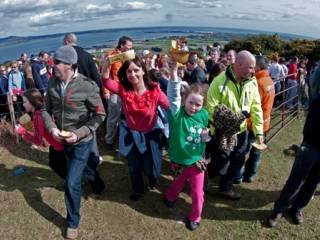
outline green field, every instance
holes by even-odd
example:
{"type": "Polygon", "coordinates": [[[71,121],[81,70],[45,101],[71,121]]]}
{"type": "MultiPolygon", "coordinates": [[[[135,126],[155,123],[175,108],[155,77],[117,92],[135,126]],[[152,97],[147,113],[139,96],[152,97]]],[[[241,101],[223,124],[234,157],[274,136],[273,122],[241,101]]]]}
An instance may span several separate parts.
{"type": "MultiPolygon", "coordinates": [[[[185,191],[172,210],[167,208],[162,203],[162,192],[171,180],[167,170],[168,163],[164,164],[161,182],[158,190],[147,192],[139,202],[132,202],[128,200],[130,189],[127,166],[124,159],[118,159],[117,154],[110,155],[105,152],[103,146],[99,146],[105,161],[99,168],[107,184],[107,190],[103,195],[95,198],[83,194],[81,211],[82,215],[79,239],[202,239],[320,239],[319,223],[320,219],[320,200],[317,194],[305,211],[305,223],[299,226],[293,225],[286,219],[281,220],[279,227],[272,229],[265,228],[263,222],[269,214],[273,204],[289,173],[293,160],[293,156],[287,156],[282,151],[292,144],[300,142],[304,118],[302,117],[295,121],[269,144],[269,149],[262,156],[262,166],[255,182],[251,184],[243,184],[236,187],[242,194],[241,201],[233,202],[222,199],[218,196],[215,189],[211,189],[207,195],[200,228],[192,233],[180,222],[190,209],[190,199],[185,191]]],[[[0,139],[0,202],[1,206],[0,233],[1,239],[7,240],[16,239],[40,240],[53,239],[63,239],[61,234],[65,229],[65,212],[63,192],[53,187],[59,183],[59,178],[47,167],[47,152],[32,149],[24,143],[16,144],[12,139],[2,135],[0,139]],[[25,166],[27,170],[24,174],[15,177],[11,175],[12,169],[21,165],[25,166]]],[[[99,135],[103,143],[103,128],[99,135]]],[[[84,185],[84,192],[88,192],[88,186],[84,185]]]]}

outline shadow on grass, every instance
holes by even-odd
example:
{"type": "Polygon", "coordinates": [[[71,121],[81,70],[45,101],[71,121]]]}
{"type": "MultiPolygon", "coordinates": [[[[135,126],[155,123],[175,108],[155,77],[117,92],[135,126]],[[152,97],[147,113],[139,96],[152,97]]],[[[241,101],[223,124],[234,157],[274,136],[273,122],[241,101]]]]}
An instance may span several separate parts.
{"type": "MultiPolygon", "coordinates": [[[[98,200],[115,202],[126,205],[138,212],[147,216],[162,219],[181,220],[191,212],[191,199],[187,196],[189,192],[189,187],[187,183],[183,192],[176,201],[174,208],[169,208],[164,205],[162,199],[164,191],[172,181],[168,177],[169,173],[168,168],[168,162],[164,161],[162,169],[162,176],[156,190],[150,191],[146,190],[144,195],[136,202],[129,200],[131,188],[128,171],[128,167],[124,158],[118,159],[117,153],[113,152],[110,161],[105,162],[101,165],[99,170],[103,179],[106,181],[106,192],[95,198],[98,200]]],[[[231,201],[220,197],[216,190],[205,194],[205,204],[203,212],[203,218],[207,219],[222,220],[227,220],[262,221],[270,214],[270,210],[263,210],[265,206],[275,201],[279,191],[257,190],[239,187],[238,188],[242,196],[241,201],[231,201]]],[[[145,186],[148,182],[145,177],[145,186]]]]}
{"type": "Polygon", "coordinates": [[[271,212],[271,207],[270,210],[263,209],[268,205],[274,202],[278,196],[279,192],[277,191],[272,191],[242,188],[243,187],[236,187],[237,191],[241,194],[241,199],[238,201],[232,201],[221,197],[217,191],[207,193],[206,198],[206,204],[204,214],[204,218],[210,219],[228,221],[226,220],[253,221],[259,221],[263,223],[268,216],[271,212]]]}
{"type": "Polygon", "coordinates": [[[48,152],[41,151],[38,149],[33,149],[30,144],[24,142],[21,140],[18,144],[13,137],[13,136],[8,133],[5,133],[7,134],[1,136],[0,146],[7,149],[10,154],[19,158],[24,159],[30,160],[37,163],[38,164],[43,165],[47,165],[48,153],[48,152]]]}
{"type": "Polygon", "coordinates": [[[12,169],[7,169],[4,164],[0,164],[0,190],[10,192],[17,190],[21,192],[27,204],[43,217],[50,222],[54,224],[63,231],[66,225],[65,220],[57,211],[44,202],[42,198],[40,189],[52,183],[53,175],[52,171],[46,169],[34,167],[25,167],[26,171],[22,174],[18,176],[12,176],[12,169]]]}
{"type": "Polygon", "coordinates": [[[119,159],[117,153],[113,152],[112,155],[112,160],[105,162],[99,167],[99,171],[106,184],[106,192],[94,198],[98,200],[115,202],[126,205],[138,212],[144,215],[156,218],[164,219],[181,220],[182,217],[186,216],[191,209],[191,204],[181,197],[177,200],[174,208],[169,208],[165,206],[162,200],[164,191],[172,181],[167,177],[168,173],[167,168],[168,170],[167,162],[164,161],[162,169],[162,174],[160,182],[154,190],[148,190],[148,179],[144,177],[145,191],[142,197],[137,201],[131,201],[129,197],[131,190],[131,186],[126,159],[122,158],[119,159]]]}

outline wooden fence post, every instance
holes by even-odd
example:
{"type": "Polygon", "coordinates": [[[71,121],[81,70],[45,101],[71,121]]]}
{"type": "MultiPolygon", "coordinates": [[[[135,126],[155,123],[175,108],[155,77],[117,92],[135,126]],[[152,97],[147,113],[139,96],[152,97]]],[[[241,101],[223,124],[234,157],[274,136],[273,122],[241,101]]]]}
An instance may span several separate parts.
{"type": "Polygon", "coordinates": [[[16,123],[14,108],[13,101],[12,102],[12,97],[8,91],[7,96],[7,102],[9,107],[11,123],[12,127],[12,132],[15,136],[17,144],[19,141],[19,139],[15,129],[16,123]]]}

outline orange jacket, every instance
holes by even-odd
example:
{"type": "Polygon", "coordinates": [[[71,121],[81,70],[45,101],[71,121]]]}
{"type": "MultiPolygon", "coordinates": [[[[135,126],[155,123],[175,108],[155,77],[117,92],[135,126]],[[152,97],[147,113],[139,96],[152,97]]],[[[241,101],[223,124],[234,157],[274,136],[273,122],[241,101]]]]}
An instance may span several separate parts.
{"type": "MultiPolygon", "coordinates": [[[[263,113],[263,122],[264,120],[263,127],[263,131],[265,132],[269,130],[270,126],[270,117],[274,100],[275,96],[275,91],[274,84],[269,74],[268,70],[264,69],[266,70],[261,70],[255,73],[255,76],[258,84],[258,88],[261,100],[261,105],[263,113]]],[[[248,129],[251,130],[252,128],[252,124],[251,119],[248,119],[248,129]]]]}
{"type": "MultiPolygon", "coordinates": [[[[123,64],[123,62],[116,62],[111,65],[110,74],[110,78],[114,80],[119,81],[118,74],[119,69],[120,69],[123,64]]],[[[105,55],[106,57],[122,53],[119,49],[115,49],[106,53],[105,55]]],[[[109,92],[109,90],[104,87],[103,88],[103,92],[104,94],[108,94],[109,92]]],[[[103,81],[103,86],[105,85],[103,81]]]]}

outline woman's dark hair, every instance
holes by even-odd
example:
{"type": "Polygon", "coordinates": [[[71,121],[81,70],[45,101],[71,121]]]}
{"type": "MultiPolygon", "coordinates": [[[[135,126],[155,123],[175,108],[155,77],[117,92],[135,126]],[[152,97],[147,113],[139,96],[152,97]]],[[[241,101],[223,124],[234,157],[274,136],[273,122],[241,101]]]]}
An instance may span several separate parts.
{"type": "Polygon", "coordinates": [[[150,69],[148,72],[148,76],[151,81],[159,83],[160,82],[161,74],[159,70],[155,69],[150,69]]]}
{"type": "Polygon", "coordinates": [[[119,39],[117,47],[119,50],[121,47],[121,45],[125,45],[129,40],[129,42],[133,42],[133,40],[129,37],[125,36],[123,36],[119,39]]]}
{"type": "Polygon", "coordinates": [[[145,74],[143,76],[144,83],[146,88],[150,90],[151,90],[157,85],[151,83],[153,82],[149,79],[147,72],[148,73],[145,65],[143,61],[137,56],[134,59],[125,61],[124,63],[119,70],[118,75],[118,76],[123,87],[127,90],[133,90],[132,84],[128,81],[127,74],[126,72],[129,67],[132,62],[143,70],[145,74]]]}
{"type": "Polygon", "coordinates": [[[23,96],[27,98],[31,104],[35,109],[36,110],[40,110],[44,107],[45,101],[44,103],[44,98],[38,89],[34,88],[31,88],[25,91],[23,96]]]}

